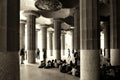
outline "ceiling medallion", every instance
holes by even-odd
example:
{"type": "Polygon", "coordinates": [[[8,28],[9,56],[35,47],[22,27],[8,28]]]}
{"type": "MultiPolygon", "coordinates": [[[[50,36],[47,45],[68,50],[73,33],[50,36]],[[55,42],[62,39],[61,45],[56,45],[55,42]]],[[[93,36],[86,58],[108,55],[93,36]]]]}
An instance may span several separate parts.
{"type": "Polygon", "coordinates": [[[60,1],[56,0],[38,0],[35,2],[35,6],[40,10],[45,11],[56,11],[62,8],[62,3],[60,1]]]}

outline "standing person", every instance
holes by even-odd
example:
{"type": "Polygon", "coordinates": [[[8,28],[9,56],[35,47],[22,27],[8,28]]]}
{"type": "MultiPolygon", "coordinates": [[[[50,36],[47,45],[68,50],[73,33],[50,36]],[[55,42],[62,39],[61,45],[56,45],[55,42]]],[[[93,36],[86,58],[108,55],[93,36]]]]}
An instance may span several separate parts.
{"type": "Polygon", "coordinates": [[[74,54],[75,62],[76,67],[77,65],[78,55],[78,51],[76,50],[74,54]]]}
{"type": "Polygon", "coordinates": [[[36,52],[37,54],[37,58],[40,59],[40,51],[38,47],[36,52]]]}
{"type": "Polygon", "coordinates": [[[46,49],[44,47],[43,52],[43,58],[45,65],[46,63],[46,57],[47,59],[46,53],[46,49]]]}
{"type": "Polygon", "coordinates": [[[68,49],[68,59],[70,57],[71,59],[70,50],[71,49],[68,49]]]}
{"type": "Polygon", "coordinates": [[[20,58],[21,64],[25,64],[23,62],[24,60],[24,58],[25,52],[23,47],[20,51],[20,58]]]}

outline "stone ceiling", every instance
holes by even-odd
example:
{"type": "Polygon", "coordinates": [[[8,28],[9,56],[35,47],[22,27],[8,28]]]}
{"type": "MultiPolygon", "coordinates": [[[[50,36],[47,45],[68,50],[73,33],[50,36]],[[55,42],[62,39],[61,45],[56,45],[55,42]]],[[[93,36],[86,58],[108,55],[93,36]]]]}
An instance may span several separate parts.
{"type": "MultiPolygon", "coordinates": [[[[72,15],[71,14],[71,8],[72,8],[77,5],[75,4],[78,3],[79,0],[60,0],[63,5],[63,9],[62,9],[58,11],[52,12],[46,12],[48,13],[44,12],[40,13],[42,14],[38,19],[37,17],[36,22],[40,24],[52,24],[52,20],[50,19],[55,18],[65,18],[67,19],[63,21],[67,21],[67,23],[72,23],[68,21],[68,16],[72,15]]],[[[39,10],[34,6],[35,0],[20,0],[20,18],[26,20],[26,16],[25,18],[23,14],[22,16],[22,12],[25,10],[39,10]]],[[[72,20],[71,17],[70,19],[72,20]]]]}
{"type": "MultiPolygon", "coordinates": [[[[78,6],[79,2],[79,0],[58,0],[62,3],[63,7],[61,10],[52,12],[41,12],[40,11],[41,15],[40,17],[36,19],[36,22],[39,24],[49,24],[47,25],[52,24],[52,18],[63,18],[63,21],[67,23],[65,24],[70,24],[72,27],[74,24],[73,19],[74,21],[73,15],[74,11],[73,10],[74,7],[78,6]]],[[[34,6],[35,0],[20,0],[20,9],[21,11],[19,12],[23,13],[21,12],[25,10],[39,10],[34,6]]],[[[110,11],[109,7],[110,9],[109,3],[105,4],[100,4],[100,9],[99,10],[100,16],[109,16],[110,15],[110,11]]],[[[26,18],[21,14],[20,13],[20,18],[25,20],[26,18]]]]}

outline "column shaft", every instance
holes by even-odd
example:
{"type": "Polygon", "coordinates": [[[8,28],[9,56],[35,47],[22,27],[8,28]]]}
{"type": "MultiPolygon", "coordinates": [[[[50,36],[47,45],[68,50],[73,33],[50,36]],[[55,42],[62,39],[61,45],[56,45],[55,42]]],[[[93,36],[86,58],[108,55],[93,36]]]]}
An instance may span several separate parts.
{"type": "Polygon", "coordinates": [[[1,36],[0,41],[0,80],[20,80],[20,76],[19,63],[19,57],[18,53],[19,47],[19,3],[20,5],[19,0],[12,1],[10,0],[2,0],[4,1],[0,1],[0,38],[1,36]]]}
{"type": "Polygon", "coordinates": [[[49,33],[49,45],[50,55],[53,56],[53,32],[51,30],[49,33]]]}
{"type": "Polygon", "coordinates": [[[46,26],[41,28],[42,32],[42,45],[43,57],[43,58],[46,63],[47,53],[47,27],[46,26]]]}
{"type": "Polygon", "coordinates": [[[119,28],[120,24],[120,11],[119,10],[120,6],[119,3],[120,5],[120,0],[110,0],[111,2],[110,1],[111,5],[111,10],[109,11],[111,11],[110,26],[110,42],[111,40],[110,45],[110,54],[111,56],[110,57],[111,65],[116,66],[120,65],[120,57],[119,59],[120,55],[120,36],[119,38],[120,30],[120,26],[119,28]]]}
{"type": "Polygon", "coordinates": [[[55,45],[55,52],[56,58],[54,59],[61,59],[61,36],[60,38],[61,34],[61,21],[56,19],[54,21],[54,31],[55,29],[54,33],[55,41],[54,39],[55,43],[54,47],[55,45]]]}
{"type": "Polygon", "coordinates": [[[74,49],[76,50],[80,50],[80,20],[79,16],[80,16],[79,8],[76,8],[74,14],[74,28],[75,26],[74,31],[74,49]]]}
{"type": "Polygon", "coordinates": [[[20,49],[24,48],[25,50],[25,22],[20,22],[20,49]]]}
{"type": "Polygon", "coordinates": [[[36,32],[36,50],[38,47],[38,35],[39,29],[37,29],[36,32]]]}
{"type": "Polygon", "coordinates": [[[35,35],[35,30],[36,32],[35,27],[35,18],[37,18],[33,15],[28,15],[27,18],[27,53],[28,51],[27,55],[28,63],[35,63],[35,40],[36,42],[35,38],[36,40],[35,35]]]}
{"type": "Polygon", "coordinates": [[[100,49],[100,30],[98,24],[97,7],[98,9],[97,5],[98,1],[97,3],[98,0],[80,0],[80,50],[81,48],[80,55],[80,72],[81,70],[80,78],[81,76],[80,80],[99,80],[100,77],[99,76],[100,59],[98,58],[100,58],[99,54],[100,55],[99,51],[100,49]]]}
{"type": "Polygon", "coordinates": [[[42,34],[42,49],[47,49],[47,27],[43,27],[41,28],[42,34]]]}
{"type": "Polygon", "coordinates": [[[65,32],[61,33],[61,50],[63,55],[65,55],[65,32]]]}
{"type": "Polygon", "coordinates": [[[105,52],[104,50],[105,54],[105,56],[108,60],[110,57],[110,30],[109,23],[108,22],[104,22],[104,44],[105,52]]]}
{"type": "Polygon", "coordinates": [[[71,31],[72,35],[72,50],[74,50],[74,30],[71,31]]]}

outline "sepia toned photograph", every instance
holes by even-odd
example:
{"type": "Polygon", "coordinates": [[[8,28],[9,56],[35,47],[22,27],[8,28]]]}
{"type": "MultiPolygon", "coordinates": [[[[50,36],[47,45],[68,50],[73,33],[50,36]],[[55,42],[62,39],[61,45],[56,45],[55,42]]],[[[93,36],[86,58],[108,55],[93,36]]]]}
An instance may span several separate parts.
{"type": "Polygon", "coordinates": [[[120,80],[120,37],[119,39],[120,33],[120,0],[0,0],[0,58],[0,80],[120,80]]]}

